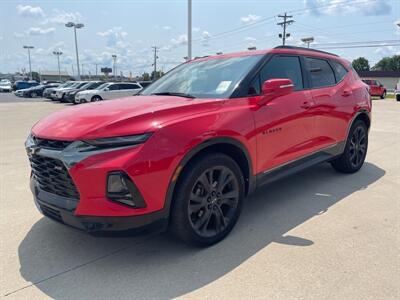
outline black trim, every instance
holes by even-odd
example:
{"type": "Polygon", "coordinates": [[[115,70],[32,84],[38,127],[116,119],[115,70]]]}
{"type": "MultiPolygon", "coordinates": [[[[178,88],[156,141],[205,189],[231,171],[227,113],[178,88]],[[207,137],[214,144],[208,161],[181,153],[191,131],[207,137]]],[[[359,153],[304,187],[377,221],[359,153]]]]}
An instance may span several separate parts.
{"type": "Polygon", "coordinates": [[[154,225],[156,230],[162,230],[166,228],[168,222],[163,211],[159,211],[143,215],[124,217],[109,217],[87,216],[78,216],[74,214],[77,202],[72,201],[72,202],[65,198],[42,191],[36,184],[34,178],[31,181],[31,188],[34,196],[34,200],[37,207],[42,214],[57,222],[79,230],[88,232],[107,231],[125,231],[154,225]]]}
{"type": "Polygon", "coordinates": [[[262,185],[273,182],[287,176],[292,175],[299,172],[312,166],[323,162],[328,161],[342,154],[344,150],[346,142],[343,141],[336,144],[313,153],[269,170],[263,172],[256,175],[257,183],[257,188],[262,185]]]}
{"type": "MultiPolygon", "coordinates": [[[[210,139],[198,145],[187,153],[185,157],[181,161],[178,165],[173,174],[175,175],[178,169],[182,170],[193,157],[201,151],[211,146],[219,144],[230,144],[239,148],[244,154],[246,158],[249,167],[248,194],[250,194],[255,191],[256,187],[256,179],[253,173],[253,168],[251,159],[249,154],[245,146],[240,142],[234,139],[226,137],[220,137],[216,138],[210,139]]],[[[170,210],[176,185],[180,177],[175,181],[171,178],[169,186],[167,192],[164,206],[162,210],[167,218],[169,218],[170,210]]]]}
{"type": "Polygon", "coordinates": [[[286,49],[297,50],[308,51],[312,52],[325,54],[332,55],[332,56],[339,57],[338,55],[328,52],[314,49],[302,47],[290,46],[278,46],[273,49],[286,49]]]}

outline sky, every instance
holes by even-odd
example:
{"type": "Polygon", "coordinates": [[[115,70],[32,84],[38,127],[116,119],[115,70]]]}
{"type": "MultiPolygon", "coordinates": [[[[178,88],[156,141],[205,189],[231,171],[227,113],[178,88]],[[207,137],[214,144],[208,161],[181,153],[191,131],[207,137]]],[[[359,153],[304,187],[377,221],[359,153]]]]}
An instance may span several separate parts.
{"type": "MultiPolygon", "coordinates": [[[[55,50],[61,50],[61,69],[71,74],[76,70],[75,48],[73,30],[64,26],[66,22],[82,22],[85,26],[77,31],[80,62],[83,64],[83,74],[95,73],[96,67],[112,67],[112,54],[117,54],[117,69],[127,75],[131,72],[135,75],[152,70],[153,57],[152,46],[159,47],[158,66],[165,71],[184,61],[187,51],[187,0],[149,0],[145,1],[123,0],[110,1],[92,0],[15,1],[4,0],[0,1],[0,73],[20,71],[24,68],[28,69],[27,50],[23,49],[24,45],[35,46],[31,53],[33,71],[57,70],[57,58],[51,53],[55,50]]],[[[278,15],[287,12],[292,15],[295,22],[288,27],[288,31],[291,35],[287,42],[290,45],[302,45],[301,38],[312,36],[321,49],[328,43],[347,43],[373,41],[400,41],[400,27],[396,25],[400,20],[400,0],[283,0],[279,1],[255,0],[193,0],[193,56],[202,56],[222,52],[226,53],[246,50],[250,45],[260,49],[271,48],[281,44],[278,35],[283,29],[275,23],[281,21],[278,15]]],[[[385,56],[400,54],[400,46],[383,46],[375,48],[342,48],[329,50],[350,60],[362,56],[366,57],[372,65],[385,56]]]]}

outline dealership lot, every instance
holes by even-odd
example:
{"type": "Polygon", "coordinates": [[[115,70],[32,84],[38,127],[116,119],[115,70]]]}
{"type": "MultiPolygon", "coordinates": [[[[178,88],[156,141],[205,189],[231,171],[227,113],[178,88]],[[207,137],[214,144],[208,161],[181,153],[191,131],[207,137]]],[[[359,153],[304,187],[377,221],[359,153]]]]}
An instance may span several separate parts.
{"type": "Polygon", "coordinates": [[[0,94],[1,143],[0,148],[0,183],[1,269],[0,284],[1,296],[7,299],[31,299],[47,297],[64,299],[95,298],[167,299],[177,297],[188,299],[220,298],[251,299],[399,299],[400,263],[399,257],[400,241],[400,208],[398,200],[400,177],[400,133],[399,128],[400,104],[392,100],[376,100],[373,104],[373,119],[367,163],[360,172],[352,175],[343,175],[335,172],[326,163],[263,188],[248,199],[240,220],[231,235],[219,244],[206,249],[195,249],[183,245],[166,234],[145,234],[133,237],[94,237],[64,227],[42,217],[35,208],[29,188],[29,167],[23,144],[31,126],[42,117],[55,110],[64,109],[66,105],[38,99],[17,98],[10,94],[0,94]]]}

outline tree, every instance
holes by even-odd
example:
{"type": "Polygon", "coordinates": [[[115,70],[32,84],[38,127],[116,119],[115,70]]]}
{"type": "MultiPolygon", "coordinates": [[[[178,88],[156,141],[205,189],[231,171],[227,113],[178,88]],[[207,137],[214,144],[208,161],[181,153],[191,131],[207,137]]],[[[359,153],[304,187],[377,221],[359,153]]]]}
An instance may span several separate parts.
{"type": "Polygon", "coordinates": [[[160,70],[161,71],[157,71],[156,74],[155,73],[153,70],[151,74],[151,79],[154,80],[159,78],[163,76],[164,74],[164,72],[160,70]],[[155,75],[156,75],[157,76],[153,76],[155,75]]]}
{"type": "Polygon", "coordinates": [[[369,61],[365,58],[364,57],[360,57],[354,60],[353,60],[352,64],[353,68],[357,71],[369,71],[370,69],[369,61]]]}
{"type": "Polygon", "coordinates": [[[385,57],[380,60],[373,68],[373,70],[384,71],[400,71],[400,55],[395,55],[391,57],[385,57]]]}
{"type": "Polygon", "coordinates": [[[32,79],[38,82],[40,82],[40,76],[38,72],[32,71],[32,79]]]}

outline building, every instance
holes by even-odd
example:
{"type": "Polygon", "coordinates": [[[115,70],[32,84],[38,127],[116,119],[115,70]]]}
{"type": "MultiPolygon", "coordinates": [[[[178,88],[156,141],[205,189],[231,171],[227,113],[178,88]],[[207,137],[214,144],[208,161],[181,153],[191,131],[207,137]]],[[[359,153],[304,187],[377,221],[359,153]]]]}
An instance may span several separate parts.
{"type": "MultiPolygon", "coordinates": [[[[41,81],[59,81],[60,79],[59,72],[57,71],[42,71],[40,74],[41,81]]],[[[61,77],[61,81],[66,81],[71,80],[72,77],[65,71],[61,71],[60,73],[61,77]]]]}
{"type": "Polygon", "coordinates": [[[359,76],[363,79],[366,79],[377,80],[383,84],[387,89],[389,92],[393,92],[395,88],[396,84],[400,82],[400,71],[358,71],[359,76]]]}

